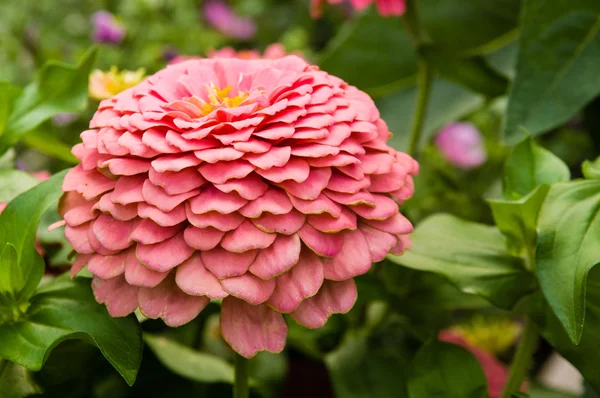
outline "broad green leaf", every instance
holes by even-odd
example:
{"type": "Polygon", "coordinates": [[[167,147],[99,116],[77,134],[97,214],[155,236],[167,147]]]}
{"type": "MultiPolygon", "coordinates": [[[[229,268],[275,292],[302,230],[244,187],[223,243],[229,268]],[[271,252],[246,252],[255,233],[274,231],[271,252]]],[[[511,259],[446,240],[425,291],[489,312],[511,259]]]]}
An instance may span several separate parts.
{"type": "Polygon", "coordinates": [[[4,247],[6,243],[12,244],[18,253],[19,269],[21,273],[19,279],[24,283],[12,287],[19,293],[17,298],[19,302],[25,301],[33,292],[39,283],[44,271],[44,261],[34,248],[37,228],[40,220],[45,211],[57,202],[62,193],[61,188],[63,178],[67,171],[66,170],[55,175],[48,180],[39,184],[12,200],[0,215],[0,247],[4,247]]]}
{"type": "Polygon", "coordinates": [[[216,356],[194,350],[186,346],[167,338],[146,333],[144,336],[144,340],[161,362],[170,370],[177,374],[189,379],[203,383],[234,383],[234,370],[231,364],[216,356]]]}
{"type": "Polygon", "coordinates": [[[516,29],[519,15],[520,0],[496,0],[492,1],[478,0],[419,0],[418,5],[418,10],[423,26],[434,42],[448,50],[456,53],[479,54],[486,53],[502,46],[513,38],[512,32],[516,29]]]}
{"type": "Polygon", "coordinates": [[[22,89],[19,87],[13,86],[9,83],[5,81],[0,81],[0,138],[6,130],[9,116],[12,110],[14,104],[14,100],[21,94],[22,89]]]}
{"type": "MultiPolygon", "coordinates": [[[[446,124],[456,120],[480,107],[484,101],[483,96],[476,94],[465,88],[440,78],[434,78],[421,141],[423,142],[429,139],[435,132],[446,124]]],[[[411,86],[379,99],[377,104],[382,117],[386,122],[394,136],[390,139],[389,144],[398,150],[407,150],[409,143],[409,131],[416,101],[417,91],[416,86],[411,86]]]]}
{"type": "Polygon", "coordinates": [[[587,160],[582,163],[582,171],[585,178],[590,179],[600,179],[600,157],[593,161],[591,161],[587,160]]]}
{"type": "Polygon", "coordinates": [[[76,66],[69,65],[54,61],[48,62],[42,69],[34,82],[27,86],[16,100],[15,106],[10,115],[5,133],[0,137],[0,154],[4,153],[7,149],[19,141],[25,133],[32,130],[56,114],[64,112],[76,112],[84,110],[87,104],[88,77],[95,58],[96,49],[89,50],[76,66]]]}
{"type": "Polygon", "coordinates": [[[5,360],[0,359],[0,392],[2,398],[21,398],[42,392],[39,386],[34,381],[29,371],[23,367],[5,360]]]}
{"type": "Polygon", "coordinates": [[[123,318],[112,318],[104,306],[97,303],[94,298],[89,280],[79,278],[70,281],[66,274],[42,286],[30,300],[30,305],[23,318],[16,322],[0,326],[0,356],[34,371],[40,370],[53,348],[63,341],[69,339],[83,339],[95,345],[130,385],[134,383],[140,363],[143,345],[139,325],[134,315],[123,318]]]}
{"type": "Polygon", "coordinates": [[[24,144],[29,147],[37,150],[43,153],[56,158],[62,160],[71,164],[75,164],[79,162],[77,158],[71,153],[71,147],[63,142],[55,135],[51,131],[45,130],[42,128],[37,128],[27,133],[26,133],[23,139],[24,144]]]}
{"type": "Polygon", "coordinates": [[[410,39],[399,18],[383,18],[372,8],[345,24],[320,58],[319,63],[320,67],[327,72],[339,77],[373,96],[379,96],[388,94],[413,82],[416,74],[416,54],[410,39]]]}
{"type": "Polygon", "coordinates": [[[27,190],[38,184],[40,181],[30,174],[23,171],[10,169],[0,170],[0,202],[8,202],[27,190]]]}
{"type": "Polygon", "coordinates": [[[516,146],[507,160],[504,168],[503,183],[503,194],[506,199],[518,199],[528,194],[538,186],[545,184],[549,185],[561,181],[568,181],[570,178],[570,171],[566,164],[560,159],[547,150],[537,145],[530,136],[516,146]]]}
{"type": "Polygon", "coordinates": [[[25,281],[21,280],[22,276],[19,271],[18,256],[16,249],[11,243],[6,243],[0,252],[0,295],[14,299],[18,292],[17,287],[23,285],[25,281]]]}
{"type": "Polygon", "coordinates": [[[508,80],[489,66],[483,57],[477,57],[459,58],[454,54],[434,46],[424,46],[418,51],[428,63],[445,78],[449,80],[462,85],[474,91],[485,95],[489,97],[496,97],[505,94],[508,89],[508,80]]]}
{"type": "Polygon", "coordinates": [[[537,254],[536,259],[538,277],[542,291],[552,309],[564,327],[571,340],[575,343],[579,342],[584,328],[587,278],[590,269],[600,262],[600,200],[600,180],[577,180],[577,181],[557,183],[552,186],[546,198],[540,214],[537,254]]]}
{"type": "Polygon", "coordinates": [[[532,275],[526,271],[523,261],[520,257],[510,255],[506,252],[503,235],[497,228],[476,223],[464,221],[453,216],[445,214],[437,214],[427,218],[418,225],[412,235],[413,248],[400,256],[389,255],[387,259],[406,267],[435,273],[445,277],[455,284],[464,292],[478,294],[500,308],[511,309],[520,298],[535,290],[536,282],[532,275]]]}
{"type": "Polygon", "coordinates": [[[519,255],[524,251],[530,250],[530,254],[535,251],[537,236],[537,221],[540,210],[546,196],[550,188],[548,185],[541,185],[529,194],[519,199],[513,200],[488,200],[497,227],[507,238],[507,245],[509,252],[519,255]]]}
{"type": "Polygon", "coordinates": [[[325,357],[325,362],[329,371],[337,397],[352,398],[389,398],[392,391],[394,398],[403,398],[408,397],[406,387],[410,358],[412,354],[408,344],[398,329],[389,327],[377,328],[371,336],[365,331],[352,330],[348,332],[339,347],[325,357]]]}
{"type": "Polygon", "coordinates": [[[516,76],[513,82],[509,98],[505,134],[507,143],[514,144],[524,137],[524,133],[519,130],[519,126],[524,126],[534,135],[540,134],[566,121],[600,92],[600,74],[596,73],[597,60],[600,56],[600,2],[593,0],[578,0],[557,2],[552,0],[528,0],[523,2],[522,25],[519,41],[519,50],[516,76]]]}
{"type": "Polygon", "coordinates": [[[412,371],[408,384],[409,398],[430,398],[434,397],[455,398],[488,398],[488,392],[485,375],[477,359],[469,352],[463,348],[456,345],[435,340],[426,344],[419,350],[412,363],[412,371]]]}

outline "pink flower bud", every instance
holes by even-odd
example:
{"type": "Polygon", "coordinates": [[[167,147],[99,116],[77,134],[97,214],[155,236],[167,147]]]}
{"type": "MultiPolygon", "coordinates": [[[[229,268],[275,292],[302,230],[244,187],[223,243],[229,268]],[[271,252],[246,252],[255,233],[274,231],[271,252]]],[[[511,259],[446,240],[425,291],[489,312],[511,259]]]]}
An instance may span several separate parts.
{"type": "Polygon", "coordinates": [[[487,157],[482,137],[480,133],[475,126],[470,123],[459,122],[449,124],[440,131],[435,139],[436,145],[448,162],[457,167],[464,169],[470,169],[475,168],[483,164],[487,157]]]}

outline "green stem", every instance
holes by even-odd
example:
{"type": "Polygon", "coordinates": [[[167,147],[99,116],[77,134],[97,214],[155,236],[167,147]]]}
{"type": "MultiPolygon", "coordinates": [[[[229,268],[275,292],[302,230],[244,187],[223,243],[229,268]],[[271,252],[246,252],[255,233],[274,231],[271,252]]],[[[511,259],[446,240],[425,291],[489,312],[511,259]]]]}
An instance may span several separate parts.
{"type": "Polygon", "coordinates": [[[419,60],[418,81],[418,94],[416,107],[410,130],[410,141],[408,154],[417,158],[423,125],[425,120],[430,93],[433,74],[431,69],[424,60],[419,60]]]}
{"type": "Polygon", "coordinates": [[[533,354],[537,346],[539,331],[537,325],[528,317],[526,317],[524,330],[516,353],[511,366],[509,376],[503,391],[502,398],[510,398],[514,393],[518,392],[530,366],[533,354]]]}
{"type": "Polygon", "coordinates": [[[249,360],[236,353],[235,356],[235,379],[233,393],[233,398],[249,398],[249,370],[248,366],[249,360]]]}

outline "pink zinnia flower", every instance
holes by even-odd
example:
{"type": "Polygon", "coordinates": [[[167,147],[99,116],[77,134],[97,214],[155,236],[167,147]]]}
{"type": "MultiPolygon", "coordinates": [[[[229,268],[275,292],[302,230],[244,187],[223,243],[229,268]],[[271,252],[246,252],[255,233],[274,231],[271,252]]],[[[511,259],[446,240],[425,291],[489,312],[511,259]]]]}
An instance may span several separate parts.
{"type": "Polygon", "coordinates": [[[443,128],[441,132],[436,136],[435,141],[436,145],[446,160],[456,167],[467,169],[472,169],[480,166],[486,161],[487,156],[482,137],[480,133],[475,126],[470,123],[459,122],[461,123],[452,123],[443,128]]]}
{"type": "MultiPolygon", "coordinates": [[[[350,0],[353,7],[360,11],[363,10],[375,1],[379,12],[383,17],[392,16],[400,16],[404,14],[405,10],[405,0],[350,0]]],[[[322,14],[322,5],[326,2],[333,4],[341,3],[344,0],[311,0],[311,16],[314,18],[319,18],[322,14]]]]}
{"type": "Polygon", "coordinates": [[[98,43],[118,44],[122,42],[125,36],[126,32],[124,25],[117,20],[110,12],[104,11],[98,11],[92,15],[92,22],[94,27],[93,36],[94,41],[98,43]]]}
{"type": "Polygon", "coordinates": [[[256,32],[256,25],[252,19],[240,17],[225,3],[218,0],[207,0],[204,6],[204,15],[208,23],[222,33],[228,36],[243,40],[247,40],[252,38],[256,32]]]}
{"type": "Polygon", "coordinates": [[[63,184],[64,195],[59,207],[66,223],[65,235],[79,255],[72,271],[74,276],[85,264],[94,276],[93,287],[97,301],[105,303],[112,316],[124,316],[139,308],[149,318],[161,318],[172,327],[192,321],[212,299],[222,299],[221,326],[224,339],[240,354],[249,358],[263,350],[279,353],[285,345],[287,327],[283,313],[310,328],[321,328],[333,313],[345,313],[353,307],[357,293],[353,278],[368,271],[372,263],[383,259],[388,252],[402,253],[410,244],[411,223],[399,213],[398,204],[413,195],[413,178],[419,166],[410,156],[395,151],[385,143],[391,134],[368,95],[294,56],[273,60],[199,59],[173,64],[134,87],[101,102],[88,130],[80,134],[83,142],[72,149],[81,163],[68,173],[63,184]]]}

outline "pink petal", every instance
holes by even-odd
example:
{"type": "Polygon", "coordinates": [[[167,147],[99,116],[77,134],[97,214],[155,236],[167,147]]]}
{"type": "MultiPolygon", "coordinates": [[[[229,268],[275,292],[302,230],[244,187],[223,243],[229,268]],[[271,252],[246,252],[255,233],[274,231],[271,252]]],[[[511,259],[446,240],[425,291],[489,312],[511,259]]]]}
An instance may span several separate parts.
{"type": "Polygon", "coordinates": [[[271,279],[284,273],[296,264],[299,258],[301,247],[300,239],[297,234],[288,236],[284,235],[278,235],[276,239],[271,246],[260,251],[252,264],[249,268],[250,272],[263,279],[271,279]]]}
{"type": "Polygon", "coordinates": [[[206,296],[212,299],[217,299],[227,297],[228,293],[224,291],[219,280],[207,269],[202,261],[200,253],[196,252],[193,256],[177,267],[176,280],[177,284],[185,293],[196,296],[206,296]]]}
{"type": "Polygon", "coordinates": [[[364,204],[352,206],[351,209],[362,218],[373,220],[385,220],[395,215],[398,211],[398,204],[392,199],[386,196],[375,194],[373,197],[375,201],[375,206],[369,206],[364,204]]]}
{"type": "Polygon", "coordinates": [[[255,259],[258,251],[248,251],[241,253],[232,253],[220,247],[217,247],[209,251],[205,251],[201,252],[201,258],[206,268],[219,279],[223,279],[241,275],[247,272],[250,265],[255,259]]]}
{"type": "Polygon", "coordinates": [[[147,203],[156,207],[163,212],[167,213],[171,211],[186,200],[199,194],[199,190],[194,190],[176,195],[170,195],[161,188],[154,185],[150,180],[146,180],[143,185],[142,194],[147,203]]]}
{"type": "Polygon", "coordinates": [[[138,295],[140,310],[148,317],[153,319],[162,318],[167,326],[176,327],[181,326],[195,319],[203,309],[207,306],[210,301],[209,297],[201,296],[192,296],[185,293],[178,288],[174,281],[174,278],[166,278],[159,286],[152,288],[140,288],[138,295]]]}
{"type": "Polygon", "coordinates": [[[153,160],[151,164],[153,169],[158,172],[161,173],[169,171],[173,172],[177,172],[183,169],[199,165],[201,162],[201,160],[193,154],[177,154],[175,155],[167,155],[161,156],[154,160],[153,160]]]}
{"type": "Polygon", "coordinates": [[[286,235],[290,235],[296,233],[303,225],[306,219],[305,215],[295,210],[291,210],[288,214],[276,215],[268,213],[264,213],[257,219],[252,219],[252,222],[260,229],[268,233],[280,233],[286,235]]]}
{"type": "Polygon", "coordinates": [[[277,278],[277,286],[268,302],[269,305],[278,311],[288,313],[296,310],[302,301],[315,295],[319,290],[323,283],[324,278],[323,265],[318,256],[308,250],[303,250],[300,256],[298,263],[288,272],[277,278]]]}
{"type": "Polygon", "coordinates": [[[397,213],[391,217],[387,219],[382,221],[372,220],[364,220],[367,224],[379,230],[393,234],[408,234],[413,231],[413,227],[409,220],[400,213],[397,213]]]}
{"type": "Polygon", "coordinates": [[[226,147],[224,148],[216,148],[203,150],[194,152],[195,156],[199,159],[205,162],[212,163],[224,161],[230,161],[238,159],[244,155],[244,152],[238,151],[231,147],[226,147]]]}
{"type": "Polygon", "coordinates": [[[123,317],[129,315],[137,309],[138,305],[137,296],[138,292],[138,288],[130,285],[126,282],[123,276],[119,276],[115,278],[105,280],[95,277],[92,282],[92,286],[95,298],[98,303],[105,304],[111,316],[116,317],[123,317]]]}
{"type": "Polygon", "coordinates": [[[305,200],[299,199],[291,195],[289,197],[294,207],[301,212],[305,214],[318,214],[327,213],[334,217],[340,217],[342,208],[339,204],[333,201],[323,194],[320,194],[319,197],[313,200],[305,200]]]}
{"type": "Polygon", "coordinates": [[[396,237],[390,234],[371,227],[367,225],[361,225],[359,228],[363,233],[371,253],[371,262],[377,262],[383,260],[386,256],[397,243],[396,237]]]}
{"type": "Polygon", "coordinates": [[[166,138],[166,132],[160,130],[156,128],[150,128],[143,133],[142,138],[142,142],[149,147],[157,152],[161,154],[172,153],[176,153],[180,151],[179,149],[167,143],[166,138]]]}
{"type": "Polygon", "coordinates": [[[140,263],[137,258],[134,249],[128,252],[125,263],[125,279],[129,284],[140,287],[148,287],[150,288],[155,287],[161,283],[169,274],[169,272],[157,272],[150,269],[140,263]]]}
{"type": "Polygon", "coordinates": [[[123,205],[144,201],[142,194],[142,188],[145,180],[147,179],[142,175],[140,176],[122,177],[117,180],[114,191],[111,194],[110,199],[115,203],[123,205]]]}
{"type": "Polygon", "coordinates": [[[103,168],[108,166],[110,171],[113,175],[124,176],[130,176],[145,173],[150,169],[150,163],[148,160],[132,158],[114,158],[104,162],[99,166],[103,168]]]}
{"type": "Polygon", "coordinates": [[[87,264],[92,255],[90,254],[78,254],[76,259],[71,269],[70,274],[72,280],[87,264]]]}
{"type": "Polygon", "coordinates": [[[112,199],[112,193],[109,193],[102,196],[99,202],[94,205],[94,209],[97,209],[105,213],[109,214],[114,218],[121,221],[128,221],[134,219],[137,215],[137,203],[133,203],[128,205],[122,205],[114,203],[112,199]]]}
{"type": "Polygon", "coordinates": [[[281,182],[279,186],[295,197],[305,200],[315,200],[327,186],[332,174],[331,168],[312,168],[307,179],[301,183],[289,180],[281,182]]]}
{"type": "Polygon", "coordinates": [[[255,132],[254,135],[258,137],[270,140],[278,140],[292,137],[294,133],[295,129],[288,124],[279,123],[277,124],[271,124],[264,127],[259,131],[255,132]]]}
{"type": "Polygon", "coordinates": [[[290,146],[278,147],[273,146],[269,151],[259,154],[247,154],[243,157],[253,165],[263,170],[267,170],[273,167],[282,167],[287,164],[290,159],[291,150],[290,146]]]}
{"type": "Polygon", "coordinates": [[[339,253],[344,243],[344,234],[340,233],[325,233],[315,229],[309,224],[304,224],[302,228],[298,232],[298,234],[304,243],[312,250],[320,256],[329,257],[333,257],[339,253]]]}
{"type": "Polygon", "coordinates": [[[164,189],[167,194],[174,195],[185,193],[200,187],[206,182],[195,167],[189,167],[176,172],[170,171],[160,173],[153,169],[150,169],[149,176],[150,181],[155,185],[164,189]]]}
{"type": "Polygon", "coordinates": [[[194,249],[187,245],[181,233],[162,242],[150,245],[138,244],[136,254],[139,261],[154,271],[163,272],[170,270],[183,262],[193,254],[194,249]]]}
{"type": "Polygon", "coordinates": [[[292,150],[292,155],[301,157],[320,158],[325,156],[336,155],[338,154],[340,150],[339,148],[325,145],[315,144],[309,144],[305,145],[301,145],[295,146],[292,150]]]}
{"type": "Polygon", "coordinates": [[[159,225],[165,227],[169,227],[174,226],[182,222],[186,219],[186,211],[184,205],[180,205],[171,211],[169,212],[164,212],[157,208],[146,203],[141,202],[138,206],[138,211],[139,217],[144,218],[148,218],[150,219],[159,225]]]}
{"type": "Polygon", "coordinates": [[[264,178],[273,182],[278,183],[288,180],[292,180],[298,183],[306,181],[309,176],[310,168],[307,162],[299,158],[292,158],[282,167],[273,167],[267,170],[256,170],[256,172],[264,178]]]}
{"type": "Polygon", "coordinates": [[[328,190],[324,190],[324,194],[336,202],[345,205],[358,205],[363,204],[374,208],[376,201],[372,194],[368,191],[362,190],[354,194],[342,193],[328,190]]]}
{"type": "Polygon", "coordinates": [[[338,192],[354,194],[358,192],[362,189],[368,189],[370,186],[370,179],[367,175],[361,180],[356,180],[343,174],[334,172],[327,186],[328,189],[334,191],[338,192]]]}
{"type": "Polygon", "coordinates": [[[266,233],[257,228],[251,221],[246,220],[236,229],[227,233],[221,242],[221,247],[232,252],[239,253],[255,249],[264,249],[270,246],[278,235],[271,233],[266,233]]]}
{"type": "Polygon", "coordinates": [[[280,190],[274,187],[270,187],[268,191],[263,195],[247,204],[238,212],[248,218],[259,218],[263,212],[268,212],[272,214],[286,214],[290,212],[293,207],[287,195],[280,190]]]}
{"type": "Polygon", "coordinates": [[[115,219],[108,215],[102,214],[92,223],[92,231],[102,246],[110,250],[122,250],[131,246],[130,235],[136,226],[135,222],[127,221],[120,221],[115,219]]]}
{"type": "Polygon", "coordinates": [[[405,250],[409,250],[412,246],[412,243],[409,235],[400,235],[395,238],[397,238],[397,242],[395,246],[390,249],[391,253],[399,255],[403,253],[405,250]]]}
{"type": "Polygon", "coordinates": [[[223,289],[231,295],[247,302],[253,305],[258,305],[267,301],[275,289],[276,285],[276,280],[263,280],[249,273],[245,273],[245,274],[235,277],[224,279],[221,282],[223,289]]]}
{"type": "Polygon", "coordinates": [[[190,223],[196,227],[201,228],[213,227],[221,231],[229,231],[239,227],[245,219],[239,213],[235,212],[227,214],[223,214],[213,211],[202,214],[196,214],[191,211],[187,205],[186,210],[187,218],[190,223]]]}
{"type": "Polygon", "coordinates": [[[128,252],[122,252],[113,256],[105,256],[98,254],[93,255],[88,262],[88,271],[92,273],[95,276],[102,279],[110,279],[118,276],[124,273],[125,269],[125,260],[127,256],[128,252]]]}
{"type": "Polygon", "coordinates": [[[355,276],[365,274],[370,268],[372,263],[370,250],[366,239],[360,230],[346,232],[344,235],[344,243],[341,250],[335,257],[324,259],[325,279],[340,281],[351,278],[355,276]]]}
{"type": "Polygon", "coordinates": [[[261,351],[267,351],[275,353],[281,352],[285,345],[287,333],[287,325],[282,315],[264,305],[255,306],[233,297],[228,297],[223,300],[220,321],[223,338],[227,341],[236,352],[247,358],[251,358],[261,351]]]}
{"type": "Polygon", "coordinates": [[[222,184],[233,178],[237,179],[244,178],[256,168],[254,166],[246,161],[241,159],[228,162],[207,163],[201,164],[198,170],[206,180],[210,181],[217,184],[222,184]]]}
{"type": "Polygon", "coordinates": [[[240,194],[241,197],[248,200],[254,200],[263,195],[268,190],[268,186],[260,177],[255,174],[251,174],[246,177],[241,179],[233,179],[223,184],[216,184],[215,187],[220,190],[227,193],[230,192],[235,191],[240,194]]]}
{"type": "Polygon", "coordinates": [[[162,227],[150,219],[141,219],[131,234],[130,239],[137,242],[148,245],[161,242],[170,238],[177,234],[181,229],[181,227],[177,225],[176,226],[162,227]]]}
{"type": "Polygon", "coordinates": [[[202,214],[214,211],[223,214],[233,213],[243,207],[248,201],[244,199],[236,192],[225,193],[212,186],[204,189],[196,196],[189,201],[190,209],[194,214],[202,214]]]}
{"type": "Polygon", "coordinates": [[[328,233],[332,233],[341,231],[345,229],[353,230],[356,229],[357,218],[355,214],[346,208],[342,208],[340,216],[336,218],[327,213],[307,216],[307,222],[320,231],[328,233]]]}
{"type": "Polygon", "coordinates": [[[251,153],[263,153],[267,152],[271,148],[271,144],[267,142],[261,140],[255,139],[251,139],[245,142],[237,142],[233,143],[233,147],[237,150],[242,152],[251,153]]]}
{"type": "Polygon", "coordinates": [[[316,295],[302,302],[298,309],[291,314],[292,318],[302,325],[309,328],[319,328],[325,325],[330,316],[335,313],[346,313],[353,307],[357,297],[357,293],[356,286],[353,279],[349,279],[340,282],[326,281],[316,295]]]}
{"type": "Polygon", "coordinates": [[[97,217],[97,212],[93,211],[95,204],[94,200],[89,202],[86,202],[82,205],[69,209],[64,215],[63,217],[67,225],[73,226],[74,227],[93,220],[97,217]]]}
{"type": "Polygon", "coordinates": [[[191,226],[184,231],[184,238],[187,244],[192,247],[198,250],[204,251],[212,249],[218,245],[222,238],[225,233],[215,228],[211,227],[202,228],[198,228],[191,226]]]}
{"type": "Polygon", "coordinates": [[[331,115],[327,114],[310,114],[301,118],[293,125],[297,128],[305,127],[316,128],[321,128],[330,126],[334,124],[335,120],[331,115]]]}

